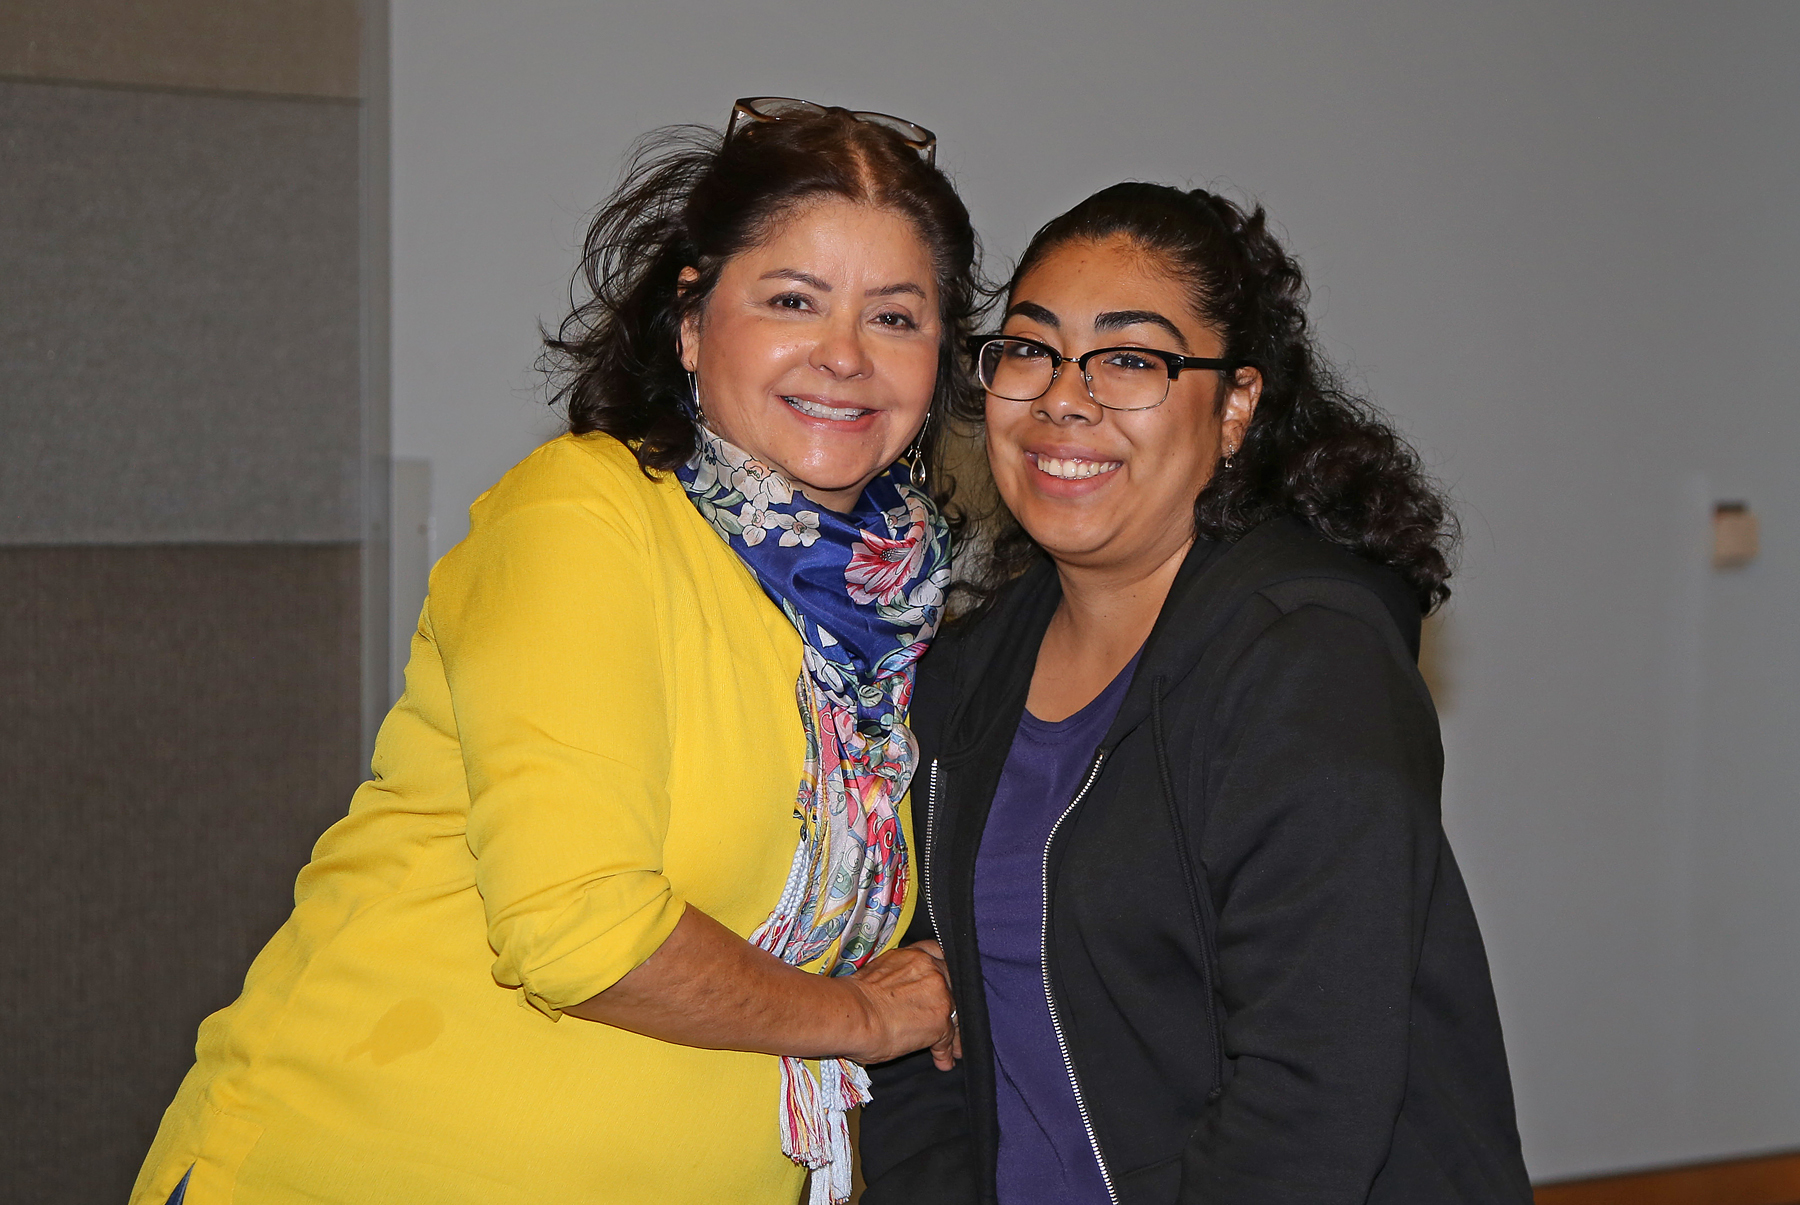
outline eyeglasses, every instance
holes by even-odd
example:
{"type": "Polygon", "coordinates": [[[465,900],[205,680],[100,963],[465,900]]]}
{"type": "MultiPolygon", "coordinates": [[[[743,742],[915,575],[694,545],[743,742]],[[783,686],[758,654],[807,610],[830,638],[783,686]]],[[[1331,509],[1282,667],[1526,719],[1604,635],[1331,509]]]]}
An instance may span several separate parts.
{"type": "Polygon", "coordinates": [[[1247,365],[1242,361],[1197,357],[1138,347],[1104,347],[1071,358],[1036,340],[1011,336],[986,335],[972,337],[967,344],[983,388],[996,396],[1015,401],[1033,401],[1045,395],[1056,382],[1065,363],[1074,363],[1081,373],[1089,396],[1100,407],[1121,412],[1154,409],[1165,401],[1171,384],[1183,371],[1194,369],[1233,371],[1247,365]]]}
{"type": "MultiPolygon", "coordinates": [[[[734,104],[725,135],[726,140],[730,139],[741,123],[768,123],[796,117],[822,115],[831,111],[828,107],[804,100],[784,97],[739,98],[734,104]]],[[[917,152],[929,163],[935,165],[936,135],[918,124],[891,115],[868,111],[850,111],[849,115],[855,120],[875,125],[894,134],[906,145],[917,152]]]]}

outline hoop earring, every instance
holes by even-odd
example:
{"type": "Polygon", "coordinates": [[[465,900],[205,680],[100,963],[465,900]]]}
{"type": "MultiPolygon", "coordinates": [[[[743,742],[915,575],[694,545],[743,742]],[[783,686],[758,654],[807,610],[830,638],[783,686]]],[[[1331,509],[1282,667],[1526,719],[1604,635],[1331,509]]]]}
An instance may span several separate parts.
{"type": "Polygon", "coordinates": [[[700,401],[698,390],[696,373],[690,371],[686,374],[689,380],[692,400],[690,417],[698,423],[705,425],[705,416],[700,401]]]}
{"type": "Polygon", "coordinates": [[[931,416],[929,410],[926,418],[908,451],[910,483],[915,489],[924,490],[927,483],[927,469],[924,462],[923,452],[925,437],[930,425],[931,416]]]}

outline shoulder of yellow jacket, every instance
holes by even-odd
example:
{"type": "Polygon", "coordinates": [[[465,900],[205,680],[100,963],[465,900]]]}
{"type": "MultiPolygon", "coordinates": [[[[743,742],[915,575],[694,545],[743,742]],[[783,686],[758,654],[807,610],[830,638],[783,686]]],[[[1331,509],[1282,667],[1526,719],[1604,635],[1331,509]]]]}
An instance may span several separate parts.
{"type": "Polygon", "coordinates": [[[569,504],[641,528],[663,504],[674,480],[671,474],[654,481],[643,473],[630,449],[604,432],[580,435],[564,434],[541,445],[511,469],[492,487],[481,494],[469,508],[472,529],[515,511],[541,505],[569,504]]]}

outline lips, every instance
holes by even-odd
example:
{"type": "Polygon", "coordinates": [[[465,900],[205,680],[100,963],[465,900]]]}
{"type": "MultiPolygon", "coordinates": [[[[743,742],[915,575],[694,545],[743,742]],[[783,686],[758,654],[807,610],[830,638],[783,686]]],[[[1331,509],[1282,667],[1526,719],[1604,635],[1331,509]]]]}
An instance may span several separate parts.
{"type": "Polygon", "coordinates": [[[1122,462],[1118,461],[1091,459],[1084,457],[1055,457],[1040,453],[1027,453],[1028,458],[1037,470],[1060,480],[1084,480],[1108,474],[1121,467],[1122,462]]]}
{"type": "Polygon", "coordinates": [[[787,404],[798,412],[812,418],[838,422],[853,422],[869,413],[868,409],[835,406],[818,399],[791,395],[783,395],[783,399],[787,404]]]}

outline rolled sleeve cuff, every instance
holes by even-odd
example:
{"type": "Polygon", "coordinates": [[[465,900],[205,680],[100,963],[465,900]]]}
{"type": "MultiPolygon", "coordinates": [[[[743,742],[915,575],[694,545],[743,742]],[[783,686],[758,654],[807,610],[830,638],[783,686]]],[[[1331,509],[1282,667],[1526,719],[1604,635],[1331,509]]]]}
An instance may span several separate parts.
{"type": "MultiPolygon", "coordinates": [[[[526,966],[506,952],[511,943],[496,943],[501,952],[493,967],[494,978],[501,985],[518,989],[521,1001],[556,1021],[565,1010],[595,997],[640,965],[669,938],[685,911],[686,903],[660,875],[642,875],[657,885],[637,907],[622,912],[606,908],[612,919],[603,932],[584,941],[551,942],[542,947],[539,959],[526,966]]],[[[588,928],[577,921],[569,929],[588,928]]]]}

